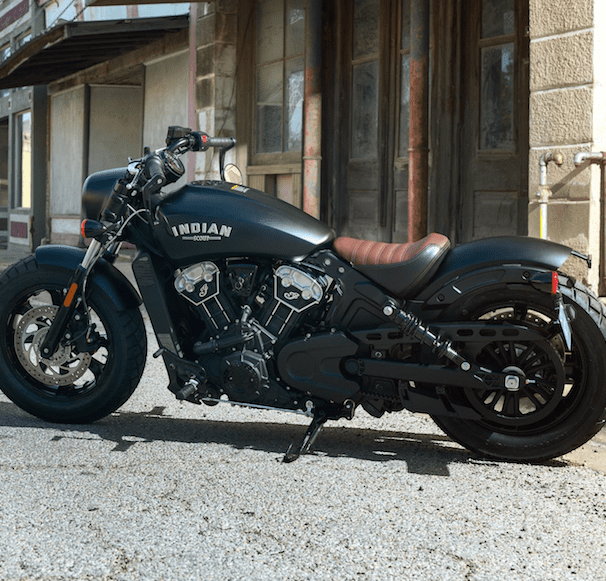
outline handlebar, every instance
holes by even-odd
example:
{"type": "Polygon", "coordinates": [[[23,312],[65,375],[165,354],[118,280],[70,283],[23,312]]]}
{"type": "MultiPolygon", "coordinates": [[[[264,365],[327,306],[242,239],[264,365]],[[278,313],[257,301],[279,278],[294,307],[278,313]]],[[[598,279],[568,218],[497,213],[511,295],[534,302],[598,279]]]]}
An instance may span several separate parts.
{"type": "Polygon", "coordinates": [[[203,133],[200,134],[202,143],[208,147],[221,148],[227,150],[232,148],[236,144],[236,140],[231,137],[210,137],[203,133]]]}
{"type": "Polygon", "coordinates": [[[231,137],[209,137],[206,133],[193,131],[191,129],[177,126],[169,126],[166,141],[169,150],[176,151],[181,148],[188,149],[192,151],[205,151],[210,148],[219,148],[225,151],[229,150],[236,144],[236,140],[231,137]]]}

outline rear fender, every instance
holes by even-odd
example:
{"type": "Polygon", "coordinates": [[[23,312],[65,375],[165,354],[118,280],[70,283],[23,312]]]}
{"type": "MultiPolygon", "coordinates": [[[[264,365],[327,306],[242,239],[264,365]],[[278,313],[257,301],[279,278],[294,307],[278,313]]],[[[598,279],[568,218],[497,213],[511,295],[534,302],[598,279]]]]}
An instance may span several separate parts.
{"type": "Polygon", "coordinates": [[[482,287],[507,284],[533,284],[539,279],[545,278],[544,274],[558,269],[570,255],[571,249],[562,245],[539,239],[510,237],[501,237],[479,240],[456,247],[449,252],[428,286],[415,298],[414,303],[420,302],[429,307],[444,307],[453,303],[463,295],[477,290],[482,287]]]}
{"type": "MultiPolygon", "coordinates": [[[[88,279],[88,284],[102,294],[105,300],[109,301],[118,312],[138,307],[142,302],[136,290],[122,272],[101,257],[95,265],[88,279]]],[[[36,260],[41,269],[63,270],[67,272],[74,272],[84,257],[85,250],[69,246],[55,245],[39,246],[35,252],[36,260]]]]}

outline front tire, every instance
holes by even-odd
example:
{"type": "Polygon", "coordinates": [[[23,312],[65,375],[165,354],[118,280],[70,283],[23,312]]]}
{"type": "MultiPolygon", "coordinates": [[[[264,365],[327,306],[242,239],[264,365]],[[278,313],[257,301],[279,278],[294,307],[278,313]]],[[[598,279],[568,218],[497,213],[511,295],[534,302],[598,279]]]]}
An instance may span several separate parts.
{"type": "Polygon", "coordinates": [[[504,288],[482,291],[462,299],[450,308],[447,317],[451,320],[484,320],[505,321],[529,326],[542,333],[544,340],[534,343],[514,341],[488,343],[473,355],[479,364],[503,371],[509,368],[525,375],[528,381],[518,392],[509,392],[505,389],[467,390],[448,388],[450,397],[474,408],[483,417],[477,421],[441,416],[432,417],[438,426],[451,438],[479,455],[506,460],[539,462],[566,454],[587,442],[602,428],[606,420],[606,311],[598,299],[584,286],[561,275],[561,289],[565,303],[573,305],[576,316],[572,324],[572,349],[567,352],[557,319],[552,298],[530,287],[504,288]]]}
{"type": "Polygon", "coordinates": [[[61,304],[71,273],[60,269],[42,269],[33,257],[29,257],[8,268],[0,277],[0,388],[8,398],[25,411],[44,420],[61,423],[88,423],[99,419],[113,412],[126,402],[138,384],[144,368],[147,348],[145,330],[139,309],[118,310],[90,280],[85,304],[79,304],[55,353],[49,358],[43,358],[40,353],[40,347],[61,304]]]}

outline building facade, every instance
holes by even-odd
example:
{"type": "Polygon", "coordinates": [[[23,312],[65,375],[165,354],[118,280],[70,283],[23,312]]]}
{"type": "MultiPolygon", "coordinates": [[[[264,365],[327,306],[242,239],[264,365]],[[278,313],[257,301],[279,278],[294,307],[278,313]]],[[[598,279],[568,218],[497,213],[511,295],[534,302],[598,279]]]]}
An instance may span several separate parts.
{"type": "MultiPolygon", "coordinates": [[[[238,144],[230,156],[242,169],[247,183],[296,205],[328,222],[341,234],[402,243],[424,231],[441,231],[457,243],[494,235],[540,235],[540,201],[546,202],[546,237],[592,255],[596,266],[589,271],[583,261],[572,258],[567,268],[603,294],[606,263],[604,224],[606,203],[602,162],[587,163],[578,170],[573,161],[577,152],[606,152],[606,108],[602,104],[605,71],[599,59],[606,34],[606,4],[598,0],[511,0],[216,0],[189,4],[172,4],[173,16],[188,18],[187,24],[174,31],[167,22],[137,47],[94,63],[82,63],[79,69],[59,71],[45,82],[46,140],[46,195],[45,237],[52,242],[76,243],[80,186],[88,172],[124,164],[127,157],[138,155],[143,145],[161,146],[167,125],[182,124],[216,135],[237,136],[238,144]],[[544,200],[539,200],[539,159],[548,152],[563,153],[563,166],[548,165],[548,184],[557,184],[544,200]]],[[[114,20],[131,15],[159,17],[160,6],[120,6],[120,0],[99,0],[88,7],[92,22],[104,11],[114,20]]],[[[26,167],[28,154],[10,147],[28,122],[13,111],[9,117],[8,168],[26,167]]],[[[217,158],[210,153],[188,157],[188,178],[216,177],[217,158]]],[[[36,32],[25,44],[32,47],[30,58],[9,68],[0,66],[0,87],[14,84],[13,78],[36,59],[36,32]]],[[[63,7],[64,17],[80,24],[76,3],[42,6],[47,21],[63,7]]],[[[18,215],[18,194],[12,193],[7,210],[18,215]]],[[[4,178],[19,193],[19,171],[4,178]]],[[[141,26],[123,29],[124,40],[140,32],[141,26]]],[[[35,89],[10,89],[14,94],[43,92],[38,83],[35,89]]],[[[11,29],[11,42],[26,32],[24,27],[11,29]]],[[[0,101],[0,142],[4,124],[0,101]]]]}

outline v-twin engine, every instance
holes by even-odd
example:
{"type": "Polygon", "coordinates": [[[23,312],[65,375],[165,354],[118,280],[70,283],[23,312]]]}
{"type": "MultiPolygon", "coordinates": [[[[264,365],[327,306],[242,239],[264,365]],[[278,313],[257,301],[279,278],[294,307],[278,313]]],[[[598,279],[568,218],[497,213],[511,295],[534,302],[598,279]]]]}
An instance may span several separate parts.
{"type": "Polygon", "coordinates": [[[254,295],[258,269],[257,265],[227,265],[225,277],[219,267],[213,262],[207,261],[190,266],[179,273],[175,280],[175,288],[183,297],[196,306],[199,314],[213,334],[220,334],[242,316],[235,301],[231,300],[229,294],[243,297],[250,295],[254,296],[255,320],[275,341],[286,338],[298,323],[305,312],[317,305],[323,300],[328,282],[322,277],[313,276],[301,268],[288,265],[282,265],[273,270],[272,293],[258,293],[254,295]]]}
{"type": "Polygon", "coordinates": [[[234,401],[291,407],[292,394],[287,393],[274,379],[270,362],[275,345],[286,340],[300,324],[304,316],[324,301],[329,282],[325,277],[313,275],[302,267],[283,264],[263,273],[257,264],[226,264],[222,269],[214,262],[206,261],[190,266],[177,274],[174,284],[178,293],[195,306],[197,313],[207,327],[207,342],[197,342],[192,349],[207,371],[210,383],[217,388],[217,397],[225,393],[234,401]]]}

